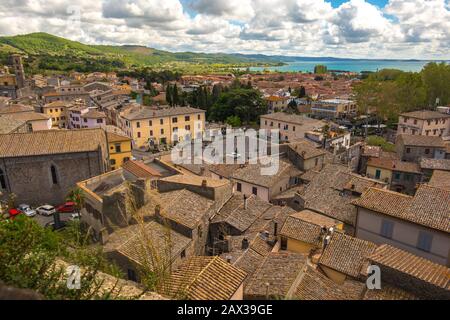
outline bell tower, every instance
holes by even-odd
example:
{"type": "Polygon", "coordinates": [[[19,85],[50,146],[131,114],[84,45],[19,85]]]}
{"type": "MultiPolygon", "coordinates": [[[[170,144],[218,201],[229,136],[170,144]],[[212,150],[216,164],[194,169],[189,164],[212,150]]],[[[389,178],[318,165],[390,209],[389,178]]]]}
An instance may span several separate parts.
{"type": "Polygon", "coordinates": [[[12,62],[16,79],[16,84],[19,89],[25,87],[25,75],[22,60],[22,56],[18,54],[14,54],[13,56],[12,54],[12,62]]]}

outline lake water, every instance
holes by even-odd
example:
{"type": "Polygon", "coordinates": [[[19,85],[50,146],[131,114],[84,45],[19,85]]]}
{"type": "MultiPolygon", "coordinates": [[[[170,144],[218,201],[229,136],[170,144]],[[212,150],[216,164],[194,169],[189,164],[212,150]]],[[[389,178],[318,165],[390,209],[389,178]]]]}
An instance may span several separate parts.
{"type": "Polygon", "coordinates": [[[382,60],[329,60],[305,61],[299,60],[294,62],[290,62],[283,66],[271,67],[266,68],[264,67],[254,67],[249,69],[252,71],[262,71],[266,70],[284,72],[313,72],[315,66],[321,64],[327,66],[328,70],[334,70],[355,72],[370,71],[375,71],[383,69],[397,69],[405,71],[419,72],[429,61],[382,60]]]}

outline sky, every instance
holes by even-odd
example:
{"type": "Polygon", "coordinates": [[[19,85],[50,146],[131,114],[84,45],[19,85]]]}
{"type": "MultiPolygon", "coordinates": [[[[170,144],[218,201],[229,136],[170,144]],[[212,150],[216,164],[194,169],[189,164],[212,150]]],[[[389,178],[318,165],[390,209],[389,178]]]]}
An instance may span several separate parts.
{"type": "Polygon", "coordinates": [[[172,51],[243,53],[300,56],[326,56],[356,58],[429,59],[450,59],[450,0],[156,0],[0,0],[0,35],[12,35],[36,32],[45,32],[90,44],[134,44],[172,51]]]}

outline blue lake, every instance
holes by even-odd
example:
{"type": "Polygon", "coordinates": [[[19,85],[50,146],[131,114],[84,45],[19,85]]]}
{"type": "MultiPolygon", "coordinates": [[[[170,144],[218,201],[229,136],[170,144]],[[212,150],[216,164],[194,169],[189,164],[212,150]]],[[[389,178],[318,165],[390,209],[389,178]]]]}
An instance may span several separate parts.
{"type": "Polygon", "coordinates": [[[355,72],[368,71],[375,71],[383,69],[397,69],[405,71],[419,72],[429,61],[418,61],[396,60],[329,60],[329,61],[322,59],[323,60],[311,61],[312,60],[304,61],[300,60],[293,62],[288,62],[285,66],[269,67],[268,68],[262,67],[253,67],[249,69],[252,71],[262,71],[266,70],[284,72],[313,72],[315,66],[321,64],[327,66],[328,70],[334,70],[355,72]]]}

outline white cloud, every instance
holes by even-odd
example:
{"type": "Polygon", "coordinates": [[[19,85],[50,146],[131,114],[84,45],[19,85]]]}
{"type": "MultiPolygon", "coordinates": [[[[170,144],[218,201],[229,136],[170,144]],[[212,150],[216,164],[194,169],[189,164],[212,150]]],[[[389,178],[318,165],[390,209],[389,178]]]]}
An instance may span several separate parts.
{"type": "Polygon", "coordinates": [[[328,1],[322,0],[128,0],[105,0],[101,1],[87,0],[0,0],[0,36],[41,31],[88,43],[137,44],[177,51],[184,50],[215,52],[235,52],[315,56],[378,57],[391,58],[425,58],[450,59],[450,6],[448,0],[390,0],[385,8],[376,7],[363,0],[348,0],[337,8],[333,8],[328,1]],[[68,9],[75,4],[80,10],[80,24],[75,23],[68,9]]]}

